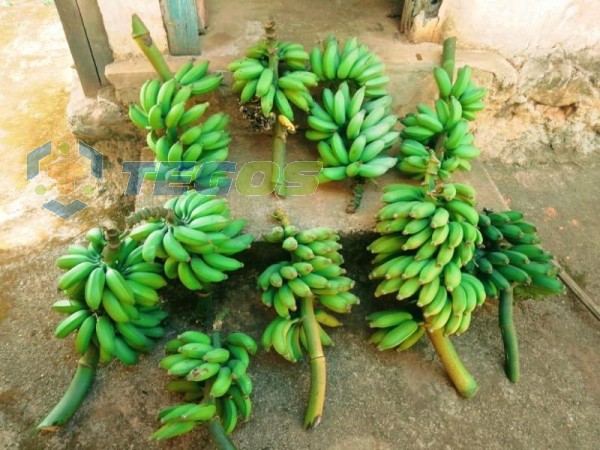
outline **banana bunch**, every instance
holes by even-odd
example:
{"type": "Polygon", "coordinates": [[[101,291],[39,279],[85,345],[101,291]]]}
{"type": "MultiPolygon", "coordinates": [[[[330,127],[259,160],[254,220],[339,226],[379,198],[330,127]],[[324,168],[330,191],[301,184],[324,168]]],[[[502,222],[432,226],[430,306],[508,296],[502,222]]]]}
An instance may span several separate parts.
{"type": "Polygon", "coordinates": [[[283,227],[275,227],[265,238],[268,242],[280,244],[283,249],[291,253],[291,261],[283,261],[272,265],[259,275],[257,282],[258,288],[263,291],[262,300],[265,306],[274,308],[278,316],[265,330],[262,337],[262,343],[267,350],[272,347],[286,359],[295,362],[302,359],[303,350],[308,348],[299,308],[299,300],[305,298],[313,298],[321,307],[315,313],[321,343],[326,346],[332,345],[331,339],[322,327],[341,327],[341,322],[322,308],[338,313],[349,313],[352,305],[360,303],[358,297],[350,292],[356,282],[345,276],[346,272],[341,266],[344,261],[339,251],[343,247],[339,243],[339,235],[331,228],[323,227],[300,231],[292,225],[283,227]]]}
{"type": "MultiPolygon", "coordinates": [[[[135,104],[130,105],[129,114],[131,120],[137,127],[148,130],[146,141],[150,149],[154,152],[157,165],[156,173],[148,178],[164,181],[169,179],[168,172],[185,170],[190,173],[192,181],[203,178],[207,181],[217,169],[219,162],[227,159],[231,137],[226,129],[230,116],[219,113],[211,116],[203,123],[198,123],[207,110],[209,103],[202,103],[189,106],[193,97],[212,91],[222,83],[222,74],[207,75],[208,62],[204,61],[194,66],[191,62],[184,64],[177,72],[173,78],[161,84],[159,78],[145,82],[140,91],[139,106],[135,104]]],[[[217,174],[219,178],[224,178],[223,172],[217,174]]]]}
{"type": "Polygon", "coordinates": [[[470,80],[471,69],[466,65],[458,70],[456,80],[453,85],[446,71],[438,66],[433,70],[441,97],[435,101],[434,108],[424,104],[417,104],[417,114],[409,114],[401,120],[405,127],[401,134],[403,141],[401,145],[398,168],[403,173],[414,179],[421,179],[425,177],[431,152],[437,147],[438,152],[444,150],[438,173],[440,179],[447,181],[455,170],[471,170],[470,161],[480,155],[480,149],[473,145],[474,137],[469,131],[469,121],[475,120],[475,113],[485,107],[481,99],[488,93],[485,89],[474,86],[470,80]]]}
{"type": "MultiPolygon", "coordinates": [[[[486,108],[483,99],[487,93],[487,89],[476,86],[472,80],[472,69],[468,66],[464,66],[457,70],[456,77],[453,83],[447,71],[440,67],[436,67],[433,72],[436,84],[440,94],[440,98],[446,102],[447,110],[454,113],[453,109],[460,109],[462,118],[471,121],[475,120],[476,113],[486,108]]],[[[441,104],[443,110],[439,117],[445,118],[443,112],[447,111],[441,104]]],[[[436,110],[439,107],[436,101],[436,110]]]]}
{"type": "Polygon", "coordinates": [[[168,391],[182,394],[187,403],[162,409],[157,415],[163,426],[152,435],[152,439],[163,440],[187,433],[197,425],[218,418],[227,434],[232,433],[236,427],[239,417],[246,421],[250,418],[252,405],[249,397],[252,391],[252,382],[247,372],[250,355],[255,355],[257,351],[257,344],[252,338],[242,333],[230,333],[221,343],[221,337],[216,333],[211,337],[199,331],[186,331],[166,344],[167,356],[159,363],[159,367],[167,371],[169,375],[177,377],[166,386],[168,391]]]}
{"type": "Polygon", "coordinates": [[[417,321],[411,313],[400,310],[386,310],[373,313],[367,316],[370,328],[375,328],[378,330],[369,338],[369,343],[377,345],[378,350],[382,351],[395,348],[399,351],[403,351],[408,349],[418,342],[425,333],[426,329],[423,321],[417,321]]]}
{"type": "Polygon", "coordinates": [[[171,132],[178,127],[189,125],[197,121],[206,110],[207,104],[198,105],[186,111],[186,105],[190,98],[210,92],[217,88],[222,83],[222,74],[207,75],[209,62],[203,61],[194,66],[191,61],[184,64],[176,73],[173,78],[163,83],[158,78],[146,81],[142,86],[139,97],[140,105],[130,104],[129,114],[133,123],[140,128],[160,132],[171,132]]]}
{"type": "Polygon", "coordinates": [[[216,188],[199,193],[194,190],[170,200],[165,204],[163,213],[149,218],[146,222],[133,228],[129,235],[132,240],[144,243],[140,247],[140,258],[146,263],[153,263],[158,258],[164,260],[164,274],[171,279],[179,279],[189,290],[199,290],[205,288],[208,284],[220,282],[228,278],[226,273],[241,268],[243,264],[231,256],[249,248],[254,236],[246,234],[240,234],[246,223],[245,219],[232,220],[226,199],[216,197],[216,188]]]}
{"type": "Polygon", "coordinates": [[[384,73],[385,67],[377,55],[370,51],[366,45],[359,45],[356,37],[349,38],[342,47],[335,36],[330,35],[322,42],[322,46],[315,46],[310,53],[311,70],[315,73],[320,80],[329,81],[340,81],[347,80],[357,87],[365,87],[365,96],[370,97],[379,97],[388,95],[385,87],[390,80],[384,73]]]}
{"type": "Polygon", "coordinates": [[[306,136],[309,140],[318,141],[317,148],[324,166],[318,177],[321,183],[357,176],[371,178],[380,176],[396,164],[397,158],[380,155],[398,141],[399,133],[393,130],[398,120],[397,116],[390,114],[392,98],[386,95],[375,100],[365,101],[367,88],[359,88],[352,96],[348,83],[343,81],[335,93],[328,88],[324,89],[322,96],[323,107],[315,102],[311,108],[308,123],[309,128],[306,132],[306,136]]]}
{"type": "Polygon", "coordinates": [[[273,50],[269,50],[266,39],[248,49],[245,58],[233,61],[227,68],[233,73],[234,82],[231,90],[240,95],[240,103],[245,104],[251,101],[260,102],[261,111],[265,117],[269,117],[274,108],[291,121],[295,120],[292,104],[304,111],[308,111],[313,102],[309,89],[318,85],[318,78],[314,73],[307,71],[308,55],[301,44],[275,41],[272,45],[273,50]],[[270,64],[269,59],[270,54],[274,60],[274,64],[270,64]],[[283,61],[285,67],[280,66],[283,61]]]}
{"type": "Polygon", "coordinates": [[[558,268],[552,263],[553,255],[544,251],[539,245],[540,239],[536,232],[536,228],[534,224],[523,219],[523,213],[516,211],[495,212],[484,209],[484,213],[479,215],[479,227],[483,236],[483,246],[475,252],[474,258],[465,268],[480,279],[488,297],[497,298],[501,290],[509,290],[512,285],[520,285],[532,293],[547,295],[559,294],[564,292],[564,286],[558,278],[558,268]]]}
{"type": "Polygon", "coordinates": [[[478,227],[479,215],[474,208],[475,194],[470,186],[459,183],[440,184],[434,191],[428,191],[428,187],[405,185],[387,185],[381,200],[387,204],[378,211],[376,231],[383,235],[371,243],[368,250],[377,255],[372,262],[377,265],[370,274],[371,279],[385,278],[375,290],[375,297],[392,294],[399,300],[404,300],[421,308],[427,329],[433,332],[443,327],[446,335],[463,333],[469,327],[472,310],[484,303],[486,297],[483,285],[473,276],[461,270],[473,257],[477,246],[484,242],[478,227]]]}
{"type": "Polygon", "coordinates": [[[160,324],[167,314],[158,308],[158,295],[156,290],[166,285],[165,279],[161,276],[162,268],[160,264],[145,262],[142,257],[142,249],[133,239],[125,238],[119,245],[115,262],[108,264],[103,258],[103,251],[107,243],[103,233],[98,227],[87,232],[88,246],[70,246],[67,254],[58,258],[56,263],[59,268],[68,271],[59,279],[58,286],[68,298],[55,302],[51,308],[57,312],[69,315],[56,327],[55,334],[58,338],[65,338],[76,331],[75,348],[78,353],[84,355],[91,344],[99,348],[101,361],[109,364],[115,357],[125,364],[134,364],[138,362],[137,352],[149,352],[153,346],[153,339],[161,338],[164,334],[160,324]]]}

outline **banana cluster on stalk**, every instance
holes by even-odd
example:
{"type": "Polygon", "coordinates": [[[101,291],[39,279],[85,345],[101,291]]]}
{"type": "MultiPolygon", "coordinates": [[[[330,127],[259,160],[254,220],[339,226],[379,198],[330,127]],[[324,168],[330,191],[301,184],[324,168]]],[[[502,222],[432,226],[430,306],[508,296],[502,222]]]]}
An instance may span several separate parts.
{"type": "Polygon", "coordinates": [[[464,272],[463,267],[471,261],[478,245],[482,244],[484,238],[477,227],[479,216],[474,207],[475,193],[470,186],[458,183],[441,184],[432,192],[425,186],[397,185],[385,186],[382,201],[387,204],[378,211],[376,231],[383,235],[371,243],[368,249],[377,256],[372,262],[378,266],[369,274],[372,279],[384,278],[375,291],[375,297],[393,293],[398,300],[414,304],[421,309],[425,326],[431,332],[444,328],[444,335],[460,334],[467,330],[471,320],[471,315],[475,308],[482,305],[486,297],[484,287],[477,278],[464,272]]]}
{"type": "Polygon", "coordinates": [[[370,51],[366,45],[359,45],[357,38],[353,37],[347,40],[342,47],[335,36],[330,35],[322,42],[322,46],[315,46],[310,53],[310,61],[311,69],[321,81],[342,81],[347,80],[355,87],[365,87],[365,96],[370,97],[379,97],[387,95],[385,87],[390,80],[384,73],[385,67],[377,55],[370,51]]]}
{"type": "Polygon", "coordinates": [[[349,313],[352,305],[360,303],[358,297],[350,292],[356,282],[345,276],[346,271],[341,267],[344,261],[339,251],[342,247],[337,233],[332,228],[322,227],[300,231],[294,225],[274,228],[265,238],[269,242],[281,244],[282,248],[290,253],[291,260],[277,263],[270,266],[258,277],[257,285],[263,291],[262,302],[269,308],[274,308],[278,315],[265,330],[262,337],[262,344],[268,351],[271,347],[288,361],[295,362],[303,359],[303,351],[308,350],[307,337],[303,328],[299,308],[299,301],[303,298],[313,298],[319,307],[314,312],[318,323],[320,342],[325,346],[331,346],[333,342],[323,327],[341,327],[339,320],[324,309],[339,313],[349,313]]]}
{"type": "Polygon", "coordinates": [[[320,182],[337,181],[350,177],[372,178],[380,176],[396,164],[397,158],[381,155],[399,140],[399,132],[393,130],[399,118],[391,113],[391,98],[388,94],[377,99],[365,101],[367,89],[363,86],[351,94],[350,88],[347,82],[343,82],[335,93],[326,87],[322,94],[322,106],[315,102],[311,108],[308,123],[309,128],[306,132],[306,136],[309,140],[318,141],[317,148],[324,166],[319,175],[320,182]]]}
{"type": "Polygon", "coordinates": [[[252,101],[259,102],[263,117],[269,117],[275,109],[289,120],[294,121],[294,115],[292,105],[307,113],[313,102],[309,89],[318,85],[318,79],[315,74],[307,70],[309,55],[301,44],[284,41],[276,41],[270,44],[265,40],[246,50],[246,57],[232,62],[227,68],[233,73],[234,82],[232,90],[240,95],[240,103],[245,104],[252,101]]]}
{"type": "Polygon", "coordinates": [[[163,82],[159,79],[149,80],[144,83],[140,91],[139,105],[134,104],[130,105],[129,114],[131,120],[137,127],[148,130],[146,141],[150,149],[154,152],[157,165],[157,173],[150,177],[161,181],[169,179],[169,173],[184,170],[190,174],[192,180],[203,186],[210,184],[216,185],[219,179],[225,178],[225,173],[215,173],[218,168],[218,163],[227,159],[231,137],[226,129],[230,116],[220,113],[211,116],[202,123],[199,122],[209,107],[207,102],[192,105],[194,97],[210,92],[217,88],[222,82],[222,74],[208,74],[208,61],[203,61],[195,65],[191,61],[184,64],[170,80],[163,82]]]}
{"type": "Polygon", "coordinates": [[[440,96],[433,108],[424,104],[417,105],[417,113],[408,115],[400,120],[405,127],[401,134],[403,141],[401,145],[398,168],[403,173],[414,179],[421,179],[425,177],[430,150],[443,150],[444,156],[440,162],[439,177],[444,181],[448,180],[455,170],[471,170],[471,161],[482,153],[474,144],[474,136],[469,131],[469,121],[475,120],[477,112],[486,107],[482,100],[487,93],[486,89],[477,87],[471,82],[471,67],[465,66],[458,70],[456,80],[452,83],[447,72],[438,66],[433,70],[440,96]]]}
{"type": "Polygon", "coordinates": [[[226,272],[241,269],[244,265],[232,256],[249,248],[254,236],[241,233],[246,223],[245,219],[231,219],[226,198],[216,198],[216,190],[212,189],[199,193],[193,190],[167,201],[162,211],[155,215],[148,217],[146,222],[133,228],[129,235],[134,241],[143,241],[140,250],[140,256],[145,263],[153,263],[157,258],[164,261],[164,274],[171,279],[179,279],[189,290],[200,290],[206,288],[208,284],[220,282],[228,278],[226,272]]]}
{"type": "Polygon", "coordinates": [[[476,275],[482,282],[488,297],[497,298],[501,291],[510,289],[514,285],[522,286],[526,292],[544,295],[551,295],[564,293],[564,286],[558,277],[558,267],[552,262],[553,255],[545,251],[538,245],[540,241],[534,224],[525,220],[523,213],[516,211],[493,212],[485,209],[484,213],[479,215],[479,228],[483,236],[483,245],[475,253],[474,259],[467,265],[466,269],[476,275]]]}
{"type": "Polygon", "coordinates": [[[92,346],[99,348],[101,362],[108,363],[116,358],[125,364],[137,364],[139,352],[145,353],[151,350],[155,339],[161,338],[165,333],[160,325],[167,314],[158,308],[159,297],[156,290],[166,285],[160,264],[145,262],[142,257],[142,248],[133,239],[126,238],[120,242],[115,261],[108,262],[102,257],[107,242],[103,233],[98,227],[89,231],[86,236],[90,243],[87,247],[74,245],[68,249],[68,254],[58,258],[56,265],[67,272],[59,279],[58,286],[69,298],[53,303],[52,310],[69,315],[56,327],[55,334],[58,338],[65,338],[76,331],[75,350],[82,355],[92,346]]]}
{"type": "Polygon", "coordinates": [[[158,365],[176,378],[165,386],[168,391],[182,394],[186,403],[166,408],[158,412],[158,418],[163,426],[152,435],[152,439],[163,440],[187,433],[197,425],[216,419],[220,421],[226,434],[232,433],[236,427],[240,418],[245,421],[249,419],[252,407],[250,396],[252,389],[252,381],[247,372],[251,355],[255,355],[257,351],[257,344],[251,337],[242,333],[232,333],[223,339],[196,331],[186,331],[166,344],[167,355],[158,365]]]}

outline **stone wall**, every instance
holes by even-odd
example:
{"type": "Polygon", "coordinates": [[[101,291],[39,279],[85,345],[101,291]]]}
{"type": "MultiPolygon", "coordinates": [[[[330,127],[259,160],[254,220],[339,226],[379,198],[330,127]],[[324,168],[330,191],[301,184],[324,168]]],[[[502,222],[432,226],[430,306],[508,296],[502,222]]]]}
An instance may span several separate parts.
{"type": "Polygon", "coordinates": [[[440,41],[449,36],[457,36],[462,47],[495,50],[507,58],[521,53],[530,54],[548,53],[559,47],[569,53],[596,46],[600,43],[600,29],[597,25],[597,19],[600,15],[600,3],[595,0],[548,0],[541,2],[517,0],[441,0],[441,5],[435,17],[428,17],[423,13],[414,19],[410,38],[415,42],[440,41]]]}

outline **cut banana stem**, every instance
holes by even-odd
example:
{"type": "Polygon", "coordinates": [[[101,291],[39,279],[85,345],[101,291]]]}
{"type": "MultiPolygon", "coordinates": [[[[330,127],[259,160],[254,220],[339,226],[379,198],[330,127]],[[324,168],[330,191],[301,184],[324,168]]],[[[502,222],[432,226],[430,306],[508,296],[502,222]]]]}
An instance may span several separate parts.
{"type": "Polygon", "coordinates": [[[450,81],[453,81],[455,63],[456,43],[456,37],[451,37],[446,39],[443,43],[442,63],[442,67],[448,74],[450,81]]]}
{"type": "Polygon", "coordinates": [[[209,421],[208,426],[210,433],[212,439],[215,445],[218,450],[237,450],[236,446],[233,443],[226,434],[221,422],[218,417],[215,417],[209,421]]]}
{"type": "Polygon", "coordinates": [[[352,214],[356,213],[361,204],[364,193],[364,187],[365,179],[361,177],[356,177],[354,181],[352,189],[353,196],[348,205],[346,209],[346,213],[352,214]]]}
{"type": "Polygon", "coordinates": [[[101,228],[106,239],[107,243],[103,250],[102,256],[103,260],[107,265],[112,266],[116,261],[118,253],[121,243],[118,230],[115,223],[109,220],[102,223],[101,228]]]}
{"type": "Polygon", "coordinates": [[[160,51],[156,46],[153,41],[149,31],[140,18],[135,13],[132,17],[132,36],[141,50],[151,63],[157,73],[163,81],[166,81],[173,78],[173,74],[160,51]]]}
{"type": "Polygon", "coordinates": [[[301,301],[301,311],[302,323],[307,342],[307,348],[310,360],[311,372],[310,391],[308,404],[305,417],[304,426],[309,429],[314,428],[319,425],[322,417],[324,406],[326,390],[326,362],[319,334],[319,327],[315,317],[313,299],[312,297],[304,297],[301,301]]]}
{"type": "Polygon", "coordinates": [[[510,381],[514,383],[518,382],[520,375],[520,366],[517,334],[514,326],[513,315],[513,292],[512,288],[508,290],[501,290],[499,298],[499,324],[501,331],[504,346],[505,356],[505,372],[510,381]]]}
{"type": "Polygon", "coordinates": [[[272,166],[271,181],[272,188],[274,189],[276,195],[285,196],[286,192],[285,180],[283,174],[285,166],[286,156],[286,149],[287,131],[283,124],[277,119],[274,126],[273,147],[273,153],[272,157],[275,164],[272,166]]]}
{"type": "Polygon", "coordinates": [[[463,364],[458,354],[449,337],[445,336],[443,329],[439,329],[433,332],[428,331],[427,333],[437,353],[446,369],[448,375],[452,381],[460,395],[466,398],[472,398],[476,393],[478,388],[475,380],[463,364]]]}
{"type": "Polygon", "coordinates": [[[60,427],[65,424],[76,411],[83,400],[87,392],[93,381],[99,359],[99,353],[96,345],[91,345],[89,349],[79,361],[77,370],[67,390],[61,399],[53,409],[40,423],[36,428],[40,430],[55,431],[60,427]]]}
{"type": "MultiPolygon", "coordinates": [[[[211,438],[218,450],[237,450],[237,448],[230,439],[225,430],[219,417],[215,416],[209,421],[208,426],[211,438]]],[[[211,337],[211,343],[214,348],[221,348],[221,339],[219,331],[215,331],[211,337]]],[[[209,395],[213,382],[212,380],[205,384],[204,390],[205,394],[204,398],[210,398],[209,395]]],[[[211,402],[214,403],[214,398],[211,402]]]]}

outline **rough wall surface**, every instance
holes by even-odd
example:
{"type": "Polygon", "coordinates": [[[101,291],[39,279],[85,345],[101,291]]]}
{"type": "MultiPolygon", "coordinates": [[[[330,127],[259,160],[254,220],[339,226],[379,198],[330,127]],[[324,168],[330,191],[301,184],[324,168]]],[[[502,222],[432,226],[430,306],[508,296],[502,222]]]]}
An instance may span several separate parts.
{"type": "Polygon", "coordinates": [[[542,2],[531,2],[519,0],[490,1],[486,0],[443,0],[436,18],[426,19],[422,15],[415,20],[411,36],[416,42],[441,40],[451,35],[457,36],[463,47],[495,50],[508,57],[521,53],[533,54],[548,53],[559,46],[568,52],[574,52],[597,45],[600,41],[600,30],[597,26],[597,18],[600,13],[600,3],[594,0],[549,0],[542,2]]]}
{"type": "Polygon", "coordinates": [[[139,50],[135,43],[131,38],[131,15],[138,14],[150,31],[154,42],[161,51],[166,52],[168,47],[166,33],[163,23],[159,2],[159,0],[98,0],[98,5],[102,14],[108,38],[113,54],[115,60],[123,60],[139,54],[139,50]]]}

